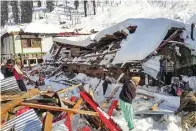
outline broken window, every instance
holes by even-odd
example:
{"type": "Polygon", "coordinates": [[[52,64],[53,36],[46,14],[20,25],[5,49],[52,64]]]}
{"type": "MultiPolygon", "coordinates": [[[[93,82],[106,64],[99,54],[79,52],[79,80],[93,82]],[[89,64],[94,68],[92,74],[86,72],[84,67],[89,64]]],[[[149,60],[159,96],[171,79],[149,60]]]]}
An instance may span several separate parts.
{"type": "Polygon", "coordinates": [[[29,59],[29,63],[32,64],[36,64],[36,59],[29,59]]]}
{"type": "Polygon", "coordinates": [[[21,42],[22,40],[22,44],[23,48],[40,48],[41,46],[41,39],[22,39],[21,42]]]}

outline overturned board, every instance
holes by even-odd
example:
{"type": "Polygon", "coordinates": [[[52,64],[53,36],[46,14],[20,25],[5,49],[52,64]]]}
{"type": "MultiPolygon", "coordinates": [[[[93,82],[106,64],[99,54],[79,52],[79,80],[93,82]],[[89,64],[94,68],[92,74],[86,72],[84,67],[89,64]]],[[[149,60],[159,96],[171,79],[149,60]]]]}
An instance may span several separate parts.
{"type": "Polygon", "coordinates": [[[140,111],[133,113],[136,115],[143,115],[147,114],[145,115],[149,114],[154,115],[152,114],[157,115],[160,114],[158,115],[170,114],[174,114],[174,112],[164,111],[158,111],[146,110],[142,110],[144,111],[140,111]]]}

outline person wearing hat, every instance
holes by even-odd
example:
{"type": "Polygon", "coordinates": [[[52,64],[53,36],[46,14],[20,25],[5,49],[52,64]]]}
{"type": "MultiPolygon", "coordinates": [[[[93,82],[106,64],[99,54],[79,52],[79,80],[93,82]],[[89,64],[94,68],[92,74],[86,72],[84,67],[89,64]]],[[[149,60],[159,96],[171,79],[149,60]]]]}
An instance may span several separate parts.
{"type": "Polygon", "coordinates": [[[176,115],[183,111],[187,113],[181,117],[181,123],[183,131],[188,131],[190,128],[195,127],[196,127],[196,93],[192,91],[182,91],[182,90],[178,92],[177,95],[180,96],[180,105],[176,112],[175,111],[175,115],[176,115]]]}
{"type": "Polygon", "coordinates": [[[13,70],[13,74],[14,76],[17,81],[17,83],[19,87],[21,90],[22,91],[28,92],[27,91],[27,90],[23,80],[24,78],[23,77],[23,73],[21,69],[21,63],[20,59],[16,59],[15,62],[15,64],[13,70]]]}
{"type": "Polygon", "coordinates": [[[136,97],[136,88],[138,85],[140,81],[140,77],[139,76],[135,76],[130,79],[132,80],[126,80],[123,85],[122,90],[121,90],[119,98],[120,98],[120,109],[123,111],[124,117],[128,124],[129,129],[132,130],[134,127],[133,121],[134,115],[132,104],[132,100],[136,97]]]}

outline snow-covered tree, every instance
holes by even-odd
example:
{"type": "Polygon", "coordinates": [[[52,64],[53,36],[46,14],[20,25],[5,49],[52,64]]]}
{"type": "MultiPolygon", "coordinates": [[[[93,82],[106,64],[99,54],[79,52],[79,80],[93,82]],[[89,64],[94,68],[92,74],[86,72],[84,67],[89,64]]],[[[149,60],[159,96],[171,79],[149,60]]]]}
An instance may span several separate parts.
{"type": "Polygon", "coordinates": [[[47,8],[51,13],[54,9],[54,2],[52,1],[46,1],[46,6],[47,8]]]}
{"type": "Polygon", "coordinates": [[[79,2],[80,1],[76,0],[74,2],[75,9],[77,10],[79,6],[79,2]]]}
{"type": "Polygon", "coordinates": [[[93,2],[93,5],[94,15],[96,15],[96,6],[95,1],[91,1],[93,2]]]}
{"type": "Polygon", "coordinates": [[[1,1],[1,26],[4,26],[5,24],[8,20],[8,1],[1,1]]]}
{"type": "Polygon", "coordinates": [[[33,1],[21,1],[20,5],[21,7],[21,22],[24,23],[29,23],[32,21],[32,17],[33,9],[32,11],[33,5],[33,1]]]}
{"type": "Polygon", "coordinates": [[[37,2],[37,6],[40,7],[41,7],[41,1],[40,0],[37,2]]]}
{"type": "Polygon", "coordinates": [[[19,14],[18,1],[11,1],[11,3],[10,3],[12,7],[12,11],[15,24],[18,24],[19,22],[19,14]]]}
{"type": "Polygon", "coordinates": [[[84,9],[85,17],[87,17],[87,2],[88,1],[84,0],[84,9]]]}

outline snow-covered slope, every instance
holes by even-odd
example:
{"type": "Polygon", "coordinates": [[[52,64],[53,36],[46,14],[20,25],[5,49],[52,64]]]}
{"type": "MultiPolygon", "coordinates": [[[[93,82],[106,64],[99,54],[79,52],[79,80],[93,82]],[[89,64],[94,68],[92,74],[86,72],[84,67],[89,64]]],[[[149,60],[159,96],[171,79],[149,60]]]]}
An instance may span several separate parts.
{"type": "Polygon", "coordinates": [[[124,2],[117,6],[110,6],[112,7],[107,6],[103,9],[100,7],[97,8],[97,15],[81,19],[81,24],[76,25],[76,27],[81,27],[85,28],[82,30],[87,31],[88,31],[92,29],[99,30],[105,28],[122,21],[128,18],[158,18],[160,17],[167,18],[175,20],[182,22],[186,22],[189,18],[195,14],[196,14],[196,0],[188,1],[163,1],[143,0],[133,0],[129,1],[122,1],[124,2]]]}

